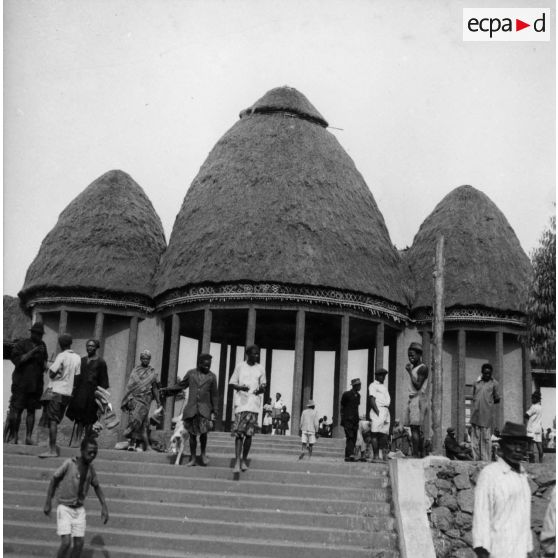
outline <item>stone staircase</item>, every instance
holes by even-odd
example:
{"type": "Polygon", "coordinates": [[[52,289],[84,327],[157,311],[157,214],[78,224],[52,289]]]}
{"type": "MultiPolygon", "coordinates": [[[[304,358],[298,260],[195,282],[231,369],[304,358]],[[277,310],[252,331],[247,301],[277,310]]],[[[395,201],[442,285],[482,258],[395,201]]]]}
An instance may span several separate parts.
{"type": "MultiPolygon", "coordinates": [[[[109,507],[110,519],[106,526],[101,523],[99,502],[91,488],[86,504],[88,515],[84,557],[105,558],[160,557],[237,558],[305,557],[310,558],[392,558],[399,557],[387,468],[384,464],[346,463],[342,460],[344,440],[319,439],[312,459],[298,460],[300,445],[298,437],[256,435],[253,440],[249,471],[236,475],[232,474],[234,444],[230,434],[214,432],[210,434],[208,446],[209,467],[185,467],[186,455],[180,467],[172,465],[173,456],[154,452],[142,453],[100,449],[95,465],[109,507]]],[[[59,544],[54,510],[49,519],[42,512],[47,488],[52,472],[66,458],[77,454],[79,450],[62,447],[59,459],[40,460],[36,456],[44,448],[4,444],[3,545],[5,556],[54,556],[59,544]]]]}

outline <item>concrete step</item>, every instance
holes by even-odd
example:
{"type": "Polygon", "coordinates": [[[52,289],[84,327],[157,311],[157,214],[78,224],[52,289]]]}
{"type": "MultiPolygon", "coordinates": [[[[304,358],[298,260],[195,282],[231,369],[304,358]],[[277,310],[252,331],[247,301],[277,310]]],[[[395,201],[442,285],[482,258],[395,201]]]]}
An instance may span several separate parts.
{"type": "MultiPolygon", "coordinates": [[[[362,546],[371,545],[375,548],[392,548],[396,536],[391,533],[356,530],[349,531],[337,528],[329,528],[275,524],[268,524],[261,522],[248,523],[239,521],[222,521],[218,523],[205,519],[189,516],[160,517],[152,515],[124,513],[110,512],[110,527],[126,533],[134,530],[153,531],[162,536],[166,534],[171,537],[176,532],[192,535],[210,536],[215,534],[217,524],[219,536],[244,539],[252,537],[254,532],[263,532],[267,539],[314,544],[360,545],[362,546]]],[[[33,523],[33,525],[52,525],[52,520],[45,516],[39,518],[37,508],[24,506],[13,507],[4,505],[4,516],[8,521],[33,523]]],[[[98,509],[96,513],[89,511],[87,519],[87,526],[94,530],[104,529],[98,509]]],[[[54,511],[51,517],[55,518],[54,511]]]]}
{"type": "MultiPolygon", "coordinates": [[[[229,479],[211,478],[202,478],[195,476],[160,474],[133,474],[99,470],[98,475],[103,487],[111,485],[122,487],[128,487],[145,486],[153,489],[163,489],[171,487],[175,490],[190,491],[195,490],[199,491],[224,493],[260,494],[264,493],[269,496],[278,496],[296,498],[320,498],[334,500],[345,499],[357,502],[370,500],[377,501],[387,501],[391,493],[385,488],[351,488],[345,480],[344,486],[334,485],[300,484],[274,483],[250,480],[243,476],[241,483],[234,480],[231,474],[229,479]]],[[[40,468],[21,466],[4,466],[4,479],[13,479],[18,482],[35,481],[49,482],[52,475],[52,471],[40,468]]]]}
{"type": "MultiPolygon", "coordinates": [[[[223,555],[223,550],[226,549],[226,556],[233,554],[271,558],[283,558],[285,554],[289,555],[300,556],[302,547],[305,558],[370,558],[373,551],[377,553],[384,552],[383,556],[389,556],[395,549],[395,539],[388,541],[391,546],[387,548],[374,547],[372,540],[364,545],[354,545],[315,543],[285,541],[269,538],[265,530],[252,529],[250,537],[228,537],[221,534],[219,525],[212,525],[213,532],[207,535],[203,534],[187,534],[188,525],[184,523],[181,532],[174,533],[172,537],[152,531],[128,530],[125,534],[119,529],[107,526],[97,529],[91,528],[86,538],[88,541],[95,541],[95,546],[102,547],[118,546],[123,547],[130,546],[133,540],[135,546],[157,548],[161,556],[168,551],[179,551],[185,547],[190,552],[210,553],[223,555]]],[[[25,521],[14,521],[4,519],[4,544],[11,539],[25,539],[32,529],[34,540],[51,540],[55,535],[55,519],[51,524],[33,523],[25,521]]]]}
{"type": "MultiPolygon", "coordinates": [[[[389,478],[381,473],[368,476],[362,475],[352,475],[348,484],[347,475],[323,473],[316,472],[310,469],[303,471],[286,471],[266,469],[261,470],[254,467],[242,474],[243,480],[271,483],[311,486],[344,486],[350,484],[352,489],[385,488],[389,485],[389,478]]],[[[96,458],[94,465],[101,479],[105,480],[105,472],[130,475],[155,475],[160,478],[184,478],[229,480],[233,477],[230,467],[218,467],[211,462],[210,466],[192,468],[184,465],[178,466],[171,465],[165,466],[156,463],[122,462],[96,458]]],[[[49,480],[56,467],[63,459],[43,461],[30,456],[25,458],[6,455],[4,461],[4,476],[16,476],[21,467],[33,469],[35,474],[34,478],[45,478],[49,480]]]]}
{"type": "MultiPolygon", "coordinates": [[[[388,466],[383,464],[358,462],[347,463],[341,458],[315,457],[299,460],[297,456],[288,456],[280,455],[276,456],[256,455],[251,455],[250,462],[251,468],[260,469],[305,472],[309,470],[319,473],[337,474],[347,476],[362,475],[367,476],[380,474],[387,476],[388,466]]],[[[109,449],[100,449],[96,463],[103,459],[115,462],[156,463],[169,465],[174,463],[175,456],[169,453],[149,452],[132,452],[109,449]]],[[[21,461],[7,456],[36,456],[45,451],[45,447],[4,444],[4,462],[10,458],[9,464],[16,464],[21,461]]],[[[234,452],[232,446],[229,453],[213,453],[208,450],[211,467],[227,467],[232,468],[234,464],[234,452]]],[[[60,456],[64,458],[78,456],[80,451],[76,448],[60,447],[60,456]]],[[[52,463],[54,459],[48,459],[45,463],[52,463]]]]}
{"type": "MultiPolygon", "coordinates": [[[[163,553],[158,549],[121,547],[113,546],[96,545],[93,539],[90,544],[86,543],[82,554],[83,558],[204,558],[223,558],[223,554],[192,553],[185,549],[178,551],[167,550],[163,553]]],[[[39,556],[55,556],[59,547],[59,541],[55,540],[49,541],[31,541],[27,538],[4,538],[3,551],[4,556],[23,558],[35,558],[39,556]]],[[[228,554],[226,558],[247,558],[243,555],[234,555],[228,554]]],[[[249,558],[264,558],[266,557],[253,555],[249,558]]],[[[86,533],[86,542],[88,537],[86,533]]]]}
{"type": "MultiPolygon", "coordinates": [[[[178,503],[183,502],[195,503],[208,506],[221,505],[243,509],[253,507],[286,511],[310,511],[314,510],[319,513],[360,514],[372,515],[389,513],[390,507],[388,489],[377,489],[378,493],[372,493],[370,498],[365,501],[356,501],[345,499],[336,499],[313,497],[295,498],[291,496],[279,496],[259,493],[255,494],[245,493],[242,481],[231,484],[230,488],[225,492],[212,492],[171,488],[155,488],[140,486],[117,486],[102,484],[103,491],[107,499],[111,498],[128,499],[147,502],[153,501],[178,503]]],[[[4,478],[4,488],[14,491],[35,491],[46,494],[47,483],[43,480],[14,479],[4,478]]]]}
{"type": "MultiPolygon", "coordinates": [[[[206,506],[195,503],[172,503],[151,501],[149,505],[149,516],[161,518],[172,517],[204,519],[215,522],[233,521],[245,523],[258,523],[316,527],[332,529],[379,531],[392,531],[394,527],[394,520],[386,506],[379,506],[374,516],[370,515],[319,513],[315,511],[282,511],[278,509],[245,508],[240,515],[238,509],[219,505],[206,506]]],[[[35,512],[42,510],[46,493],[46,486],[43,492],[31,491],[15,491],[4,489],[3,496],[3,505],[11,510],[20,507],[31,508],[35,512]]],[[[126,513],[138,515],[146,512],[146,501],[112,498],[109,503],[111,513],[126,513]]],[[[100,513],[100,506],[95,496],[90,494],[86,504],[88,513],[96,514],[100,513]]],[[[5,512],[5,518],[10,519],[10,514],[5,512]]]]}

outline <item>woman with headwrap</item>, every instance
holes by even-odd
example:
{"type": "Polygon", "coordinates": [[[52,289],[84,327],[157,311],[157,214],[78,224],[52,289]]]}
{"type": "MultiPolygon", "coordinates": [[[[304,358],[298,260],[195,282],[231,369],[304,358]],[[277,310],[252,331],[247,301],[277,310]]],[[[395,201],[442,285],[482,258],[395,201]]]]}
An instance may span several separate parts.
{"type": "Polygon", "coordinates": [[[81,361],[80,374],[75,376],[72,397],[65,415],[77,425],[76,439],[79,446],[79,442],[85,430],[85,436],[88,437],[92,434],[92,426],[97,422],[98,418],[99,408],[95,399],[95,390],[99,387],[105,389],[109,389],[109,382],[106,361],[96,354],[100,345],[99,341],[95,339],[89,339],[86,344],[87,356],[82,357],[81,361]]]}
{"type": "Polygon", "coordinates": [[[143,443],[145,452],[152,449],[148,440],[149,410],[154,398],[158,406],[157,413],[162,412],[161,401],[157,381],[157,375],[154,368],[150,366],[151,354],[148,350],[144,350],[140,355],[141,364],[133,369],[130,375],[122,402],[121,409],[128,415],[128,425],[124,432],[124,436],[129,439],[129,450],[134,450],[136,439],[143,443]]]}

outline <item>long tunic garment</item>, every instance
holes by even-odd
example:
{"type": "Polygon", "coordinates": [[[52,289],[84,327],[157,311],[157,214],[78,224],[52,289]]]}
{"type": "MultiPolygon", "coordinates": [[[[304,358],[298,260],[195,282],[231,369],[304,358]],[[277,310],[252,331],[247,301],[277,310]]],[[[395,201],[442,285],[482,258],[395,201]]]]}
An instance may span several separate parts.
{"type": "Polygon", "coordinates": [[[474,495],[473,534],[473,548],[482,547],[489,552],[491,558],[525,558],[533,548],[531,529],[531,494],[526,473],[522,468],[519,473],[515,471],[500,457],[497,462],[487,465],[479,475],[474,495]]]}
{"type": "Polygon", "coordinates": [[[82,357],[81,361],[80,374],[74,378],[74,387],[71,400],[66,415],[72,420],[87,425],[94,424],[97,420],[99,408],[95,400],[95,391],[98,386],[104,389],[109,389],[109,382],[106,362],[100,357],[93,359],[86,357],[82,357]]]}

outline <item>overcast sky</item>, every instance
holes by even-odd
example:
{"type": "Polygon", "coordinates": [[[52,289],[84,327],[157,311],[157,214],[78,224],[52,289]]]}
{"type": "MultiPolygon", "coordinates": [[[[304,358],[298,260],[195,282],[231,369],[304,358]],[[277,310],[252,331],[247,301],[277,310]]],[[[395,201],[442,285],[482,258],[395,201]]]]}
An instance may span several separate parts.
{"type": "MultiPolygon", "coordinates": [[[[552,42],[470,43],[461,41],[462,8],[478,5],[454,0],[271,1],[267,0],[4,0],[4,294],[16,295],[24,283],[25,272],[61,211],[96,178],[112,168],[128,172],[146,192],[162,220],[167,240],[185,193],[214,144],[236,122],[239,113],[273,87],[288,85],[301,90],[336,130],[331,129],[365,178],[385,219],[394,244],[400,249],[411,244],[420,224],[446,194],[459,185],[470,184],[486,193],[505,214],[526,252],[532,251],[555,208],[555,71],[554,16],[551,23],[552,42]]],[[[490,1],[490,6],[539,7],[539,1],[490,1]]]]}

